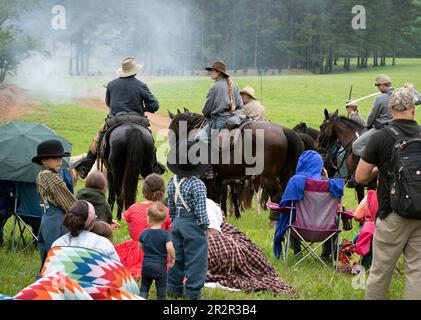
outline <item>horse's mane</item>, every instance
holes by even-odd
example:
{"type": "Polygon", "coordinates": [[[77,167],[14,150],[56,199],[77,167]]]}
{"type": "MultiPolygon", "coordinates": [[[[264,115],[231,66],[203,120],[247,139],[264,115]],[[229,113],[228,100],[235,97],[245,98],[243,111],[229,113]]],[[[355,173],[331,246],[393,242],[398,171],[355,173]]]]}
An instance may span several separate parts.
{"type": "Polygon", "coordinates": [[[343,116],[339,116],[338,118],[351,125],[352,126],[357,128],[358,129],[362,128],[363,126],[359,123],[353,120],[343,116]]]}
{"type": "Polygon", "coordinates": [[[308,127],[306,123],[301,122],[301,123],[296,126],[293,130],[296,132],[305,134],[309,135],[315,142],[317,140],[321,132],[316,129],[309,127],[308,127]]]}

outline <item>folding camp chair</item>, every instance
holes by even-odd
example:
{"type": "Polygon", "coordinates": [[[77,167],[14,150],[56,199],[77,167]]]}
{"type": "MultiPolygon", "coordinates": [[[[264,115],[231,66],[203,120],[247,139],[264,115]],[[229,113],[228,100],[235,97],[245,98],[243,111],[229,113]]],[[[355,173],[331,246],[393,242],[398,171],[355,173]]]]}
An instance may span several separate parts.
{"type": "Polygon", "coordinates": [[[41,223],[41,219],[44,212],[43,206],[43,202],[36,190],[36,183],[16,182],[16,193],[14,196],[14,204],[12,230],[12,250],[16,252],[22,247],[22,250],[26,250],[38,241],[37,235],[41,223]]]}
{"type": "Polygon", "coordinates": [[[353,218],[349,214],[339,210],[341,202],[341,199],[334,198],[329,191],[329,180],[317,180],[307,179],[306,181],[303,200],[293,202],[290,208],[281,208],[272,203],[268,203],[268,207],[273,210],[286,214],[290,214],[289,223],[287,230],[287,243],[284,247],[284,260],[287,265],[292,236],[303,243],[305,249],[298,254],[307,252],[307,254],[299,261],[293,267],[298,265],[306,259],[311,256],[316,260],[326,267],[328,267],[326,263],[320,257],[316,251],[330,240],[332,261],[335,266],[338,258],[339,244],[336,238],[340,234],[339,224],[342,217],[349,218],[353,218]],[[295,220],[292,219],[295,211],[295,220]]]}

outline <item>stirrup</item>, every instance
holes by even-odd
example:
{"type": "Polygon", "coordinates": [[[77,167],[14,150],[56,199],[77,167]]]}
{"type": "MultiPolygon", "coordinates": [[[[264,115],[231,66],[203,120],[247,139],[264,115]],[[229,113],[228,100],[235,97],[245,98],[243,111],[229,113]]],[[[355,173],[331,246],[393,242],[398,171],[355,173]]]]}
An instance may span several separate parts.
{"type": "Polygon", "coordinates": [[[158,161],[153,164],[153,172],[159,175],[161,175],[165,174],[167,170],[165,166],[159,162],[158,161]]]}

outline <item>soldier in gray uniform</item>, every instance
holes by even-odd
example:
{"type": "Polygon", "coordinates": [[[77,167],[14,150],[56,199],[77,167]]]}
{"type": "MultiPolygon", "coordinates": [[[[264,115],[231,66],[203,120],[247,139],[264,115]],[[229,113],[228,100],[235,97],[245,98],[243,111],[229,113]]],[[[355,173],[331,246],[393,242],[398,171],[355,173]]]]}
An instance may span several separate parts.
{"type": "Polygon", "coordinates": [[[383,74],[377,77],[375,85],[379,90],[382,94],[375,100],[372,110],[368,118],[366,126],[369,130],[358,138],[353,144],[352,148],[354,156],[361,157],[368,142],[370,138],[377,130],[381,129],[389,124],[392,120],[392,116],[389,110],[389,104],[390,98],[392,94],[395,90],[392,86],[391,79],[387,76],[383,74]]]}

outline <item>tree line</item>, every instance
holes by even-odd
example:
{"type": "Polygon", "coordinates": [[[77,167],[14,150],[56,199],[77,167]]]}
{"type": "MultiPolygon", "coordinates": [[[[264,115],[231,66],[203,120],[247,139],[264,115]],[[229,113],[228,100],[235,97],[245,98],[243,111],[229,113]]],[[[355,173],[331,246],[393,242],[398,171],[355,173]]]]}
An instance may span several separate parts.
{"type": "Polygon", "coordinates": [[[421,53],[421,38],[418,34],[421,29],[421,0],[385,0],[379,1],[359,0],[357,4],[348,0],[216,0],[126,0],[122,1],[104,0],[20,0],[14,1],[0,0],[0,82],[2,82],[7,72],[14,69],[19,62],[34,51],[53,52],[58,44],[69,49],[68,70],[71,75],[91,74],[93,62],[100,52],[106,52],[114,57],[135,56],[143,63],[146,72],[157,74],[186,73],[201,69],[215,59],[222,59],[234,70],[262,70],[292,68],[305,69],[314,73],[331,73],[338,69],[365,68],[396,64],[396,57],[419,57],[421,53]],[[52,30],[51,25],[51,8],[59,3],[66,9],[66,30],[52,30]],[[358,4],[364,8],[365,15],[352,9],[358,4]],[[355,28],[355,20],[366,28],[355,28]]]}

